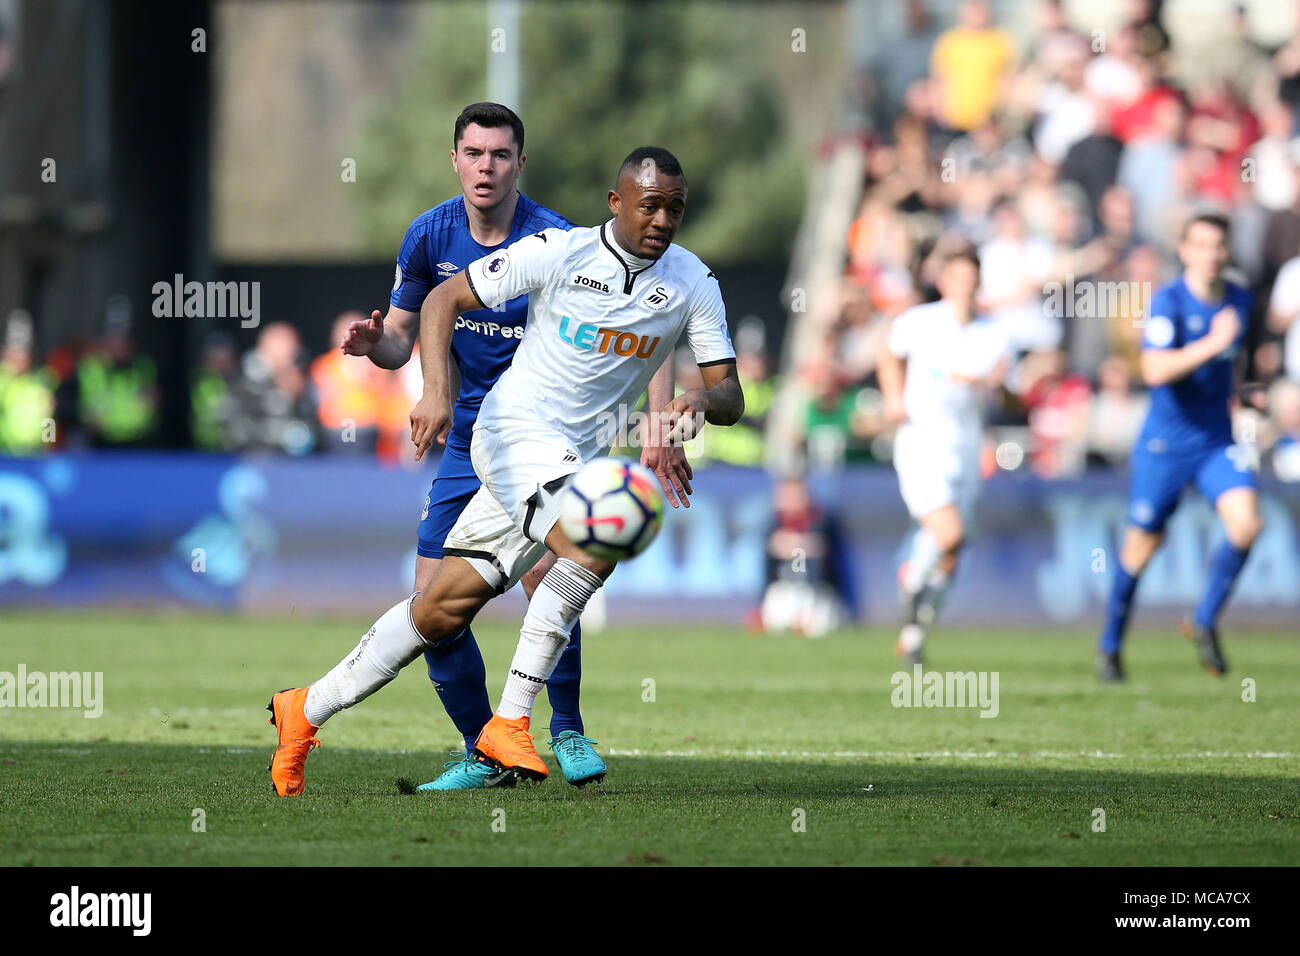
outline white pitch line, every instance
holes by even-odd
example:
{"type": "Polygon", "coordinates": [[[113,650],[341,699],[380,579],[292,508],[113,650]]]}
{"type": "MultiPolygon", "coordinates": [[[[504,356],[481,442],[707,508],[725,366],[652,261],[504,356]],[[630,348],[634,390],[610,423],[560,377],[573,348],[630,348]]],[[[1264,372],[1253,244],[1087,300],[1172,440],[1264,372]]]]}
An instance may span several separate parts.
{"type": "Polygon", "coordinates": [[[1129,754],[1096,750],[1090,751],[1039,751],[1017,752],[983,751],[801,751],[729,750],[670,750],[658,751],[610,748],[608,752],[610,756],[683,757],[725,758],[730,757],[793,757],[825,759],[830,758],[929,759],[937,758],[980,759],[1016,758],[1020,759],[1299,759],[1300,754],[1289,752],[1257,751],[1251,752],[1229,752],[1203,751],[1184,753],[1150,754],[1129,754]]]}
{"type": "MultiPolygon", "coordinates": [[[[1133,754],[1099,751],[1026,751],[1022,752],[982,751],[768,751],[759,749],[683,750],[653,750],[610,748],[605,752],[612,757],[750,758],[877,759],[928,759],[951,758],[966,760],[1001,759],[1104,759],[1167,760],[1262,759],[1292,760],[1300,759],[1300,753],[1272,751],[1237,752],[1225,751],[1203,751],[1179,753],[1133,754]]],[[[11,747],[0,747],[0,753],[18,754],[30,752],[85,755],[93,753],[96,748],[89,746],[11,747]]],[[[261,753],[266,747],[216,746],[198,746],[198,753],[236,755],[261,753]]],[[[440,747],[429,751],[411,748],[378,750],[386,755],[403,756],[441,751],[440,747]]],[[[114,744],[133,745],[135,741],[113,741],[114,744]]],[[[371,749],[351,746],[342,749],[371,749]]]]}

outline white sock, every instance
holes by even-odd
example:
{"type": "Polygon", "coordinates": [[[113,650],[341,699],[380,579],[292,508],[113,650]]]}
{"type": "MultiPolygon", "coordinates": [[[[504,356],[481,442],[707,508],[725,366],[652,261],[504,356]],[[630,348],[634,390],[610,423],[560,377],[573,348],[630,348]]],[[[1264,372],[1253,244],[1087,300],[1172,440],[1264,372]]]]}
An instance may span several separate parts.
{"type": "Polygon", "coordinates": [[[402,668],[421,655],[427,645],[416,630],[409,615],[412,598],[408,598],[385,613],[345,658],[325,675],[309,687],[305,703],[305,715],[312,724],[318,726],[342,709],[351,707],[394,679],[402,668]]]}
{"type": "Polygon", "coordinates": [[[917,624],[907,624],[901,629],[898,641],[902,650],[909,653],[920,649],[924,641],[925,631],[917,624]]]}
{"type": "Polygon", "coordinates": [[[571,632],[587,602],[603,583],[600,577],[569,559],[559,558],[538,585],[531,599],[521,628],[519,640],[497,714],[507,720],[531,715],[535,698],[553,672],[568,643],[571,632]]]}
{"type": "Polygon", "coordinates": [[[927,628],[932,626],[943,604],[947,589],[952,575],[936,565],[928,575],[925,585],[926,589],[922,599],[922,604],[917,610],[918,623],[927,628]]]}
{"type": "Polygon", "coordinates": [[[910,595],[916,594],[924,587],[931,573],[936,567],[942,553],[937,543],[927,529],[919,527],[913,537],[905,572],[900,582],[903,589],[910,595]]]}

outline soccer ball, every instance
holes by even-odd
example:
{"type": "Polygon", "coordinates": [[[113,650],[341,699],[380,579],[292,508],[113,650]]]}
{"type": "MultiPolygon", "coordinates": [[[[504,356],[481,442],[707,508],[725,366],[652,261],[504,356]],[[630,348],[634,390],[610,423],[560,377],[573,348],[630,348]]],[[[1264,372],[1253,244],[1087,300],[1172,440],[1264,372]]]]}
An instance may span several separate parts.
{"type": "Polygon", "coordinates": [[[559,526],[569,539],[593,556],[610,561],[618,561],[633,557],[645,550],[654,540],[662,524],[664,502],[653,473],[638,463],[620,458],[600,458],[584,464],[575,474],[561,495],[559,526]]]}

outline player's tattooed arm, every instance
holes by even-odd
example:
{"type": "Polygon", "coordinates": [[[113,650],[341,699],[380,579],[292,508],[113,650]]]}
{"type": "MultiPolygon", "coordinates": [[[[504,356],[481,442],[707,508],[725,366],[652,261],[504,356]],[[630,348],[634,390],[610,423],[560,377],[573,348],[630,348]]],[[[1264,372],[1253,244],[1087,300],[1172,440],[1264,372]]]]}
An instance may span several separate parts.
{"type": "Polygon", "coordinates": [[[670,440],[674,442],[687,442],[697,434],[703,422],[719,425],[733,425],[743,416],[745,403],[734,360],[699,366],[705,387],[687,391],[673,399],[665,409],[667,421],[671,424],[670,440]]]}
{"type": "Polygon", "coordinates": [[[1241,327],[1241,320],[1234,306],[1226,306],[1213,316],[1209,331],[1202,337],[1180,348],[1143,348],[1140,359],[1142,376],[1146,385],[1150,387],[1165,385],[1184,378],[1206,363],[1216,358],[1235,342],[1241,327]]]}
{"type": "Polygon", "coordinates": [[[420,460],[434,440],[444,445],[451,428],[453,411],[449,362],[449,351],[456,317],[466,311],[482,308],[483,304],[472,289],[465,272],[461,271],[435,288],[425,299],[420,311],[419,336],[424,384],[423,395],[411,412],[411,438],[416,447],[415,460],[420,460]]]}
{"type": "Polygon", "coordinates": [[[686,457],[684,449],[680,444],[670,443],[668,436],[670,427],[666,420],[666,411],[673,398],[674,386],[674,359],[670,353],[653,377],[647,389],[647,414],[643,426],[641,464],[654,472],[658,478],[668,501],[675,508],[681,506],[690,507],[688,496],[693,493],[690,482],[693,477],[693,470],[686,457]]]}
{"type": "Polygon", "coordinates": [[[700,366],[707,406],[705,412],[705,420],[711,424],[722,425],[729,425],[737,423],[744,414],[745,404],[743,391],[738,378],[736,363],[732,360],[724,363],[700,366]]]}
{"type": "Polygon", "coordinates": [[[341,344],[342,351],[348,355],[368,357],[372,363],[378,367],[391,370],[401,368],[410,359],[416,336],[419,314],[390,305],[387,316],[383,316],[378,310],[372,312],[370,319],[351,323],[341,344]]]}

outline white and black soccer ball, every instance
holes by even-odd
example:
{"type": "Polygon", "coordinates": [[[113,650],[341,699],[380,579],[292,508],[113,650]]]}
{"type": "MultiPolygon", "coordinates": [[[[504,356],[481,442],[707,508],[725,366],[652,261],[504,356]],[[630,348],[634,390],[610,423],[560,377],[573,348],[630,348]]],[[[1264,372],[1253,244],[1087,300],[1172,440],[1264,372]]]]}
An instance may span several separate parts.
{"type": "Polygon", "coordinates": [[[610,561],[625,560],[643,552],[657,536],[663,520],[664,501],[654,474],[636,462],[620,458],[602,458],[583,464],[561,494],[559,526],[568,538],[593,556],[610,561]]]}

